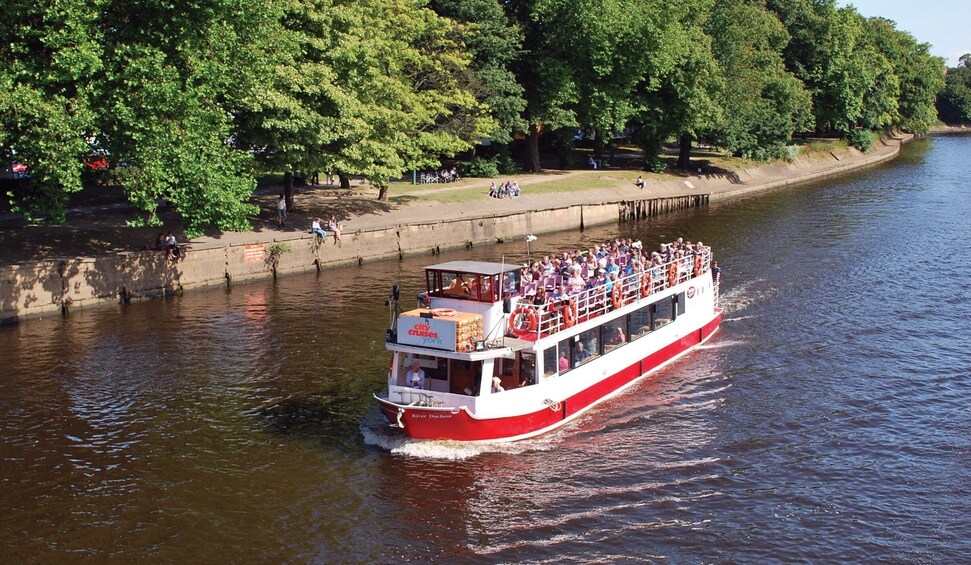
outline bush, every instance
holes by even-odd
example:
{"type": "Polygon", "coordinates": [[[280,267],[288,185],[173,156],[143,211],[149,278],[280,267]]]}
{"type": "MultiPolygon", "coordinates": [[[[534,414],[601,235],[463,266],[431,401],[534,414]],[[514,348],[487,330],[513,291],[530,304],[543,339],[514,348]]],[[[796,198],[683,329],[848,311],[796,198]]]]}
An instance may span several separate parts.
{"type": "Polygon", "coordinates": [[[645,159],[644,165],[644,169],[651,172],[657,173],[661,173],[665,172],[667,167],[665,162],[660,155],[653,155],[655,156],[645,159]]]}
{"type": "Polygon", "coordinates": [[[498,167],[495,159],[483,159],[477,156],[466,166],[465,176],[469,177],[488,178],[496,178],[500,175],[500,171],[498,167]]]}
{"type": "Polygon", "coordinates": [[[865,152],[870,149],[877,140],[877,136],[874,132],[863,129],[854,129],[848,133],[846,137],[849,144],[863,152],[865,152]]]}

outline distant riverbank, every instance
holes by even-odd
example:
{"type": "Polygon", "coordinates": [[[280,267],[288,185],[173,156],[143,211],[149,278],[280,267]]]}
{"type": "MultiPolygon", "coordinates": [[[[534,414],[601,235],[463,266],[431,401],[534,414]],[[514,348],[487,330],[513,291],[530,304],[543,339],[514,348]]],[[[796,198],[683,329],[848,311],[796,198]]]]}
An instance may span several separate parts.
{"type": "MultiPolygon", "coordinates": [[[[54,256],[40,260],[8,261],[0,269],[0,320],[8,321],[99,304],[170,295],[196,287],[231,284],[246,280],[273,277],[286,273],[311,271],[398,256],[439,253],[440,249],[508,241],[528,234],[562,231],[694,206],[815,180],[880,163],[895,157],[909,134],[883,139],[866,154],[851,149],[734,171],[705,170],[663,180],[651,178],[643,191],[634,185],[638,170],[599,170],[592,182],[605,187],[561,192],[530,191],[530,184],[538,185],[572,173],[553,174],[521,181],[523,196],[496,200],[484,194],[488,178],[464,185],[461,190],[484,192],[472,201],[443,202],[421,199],[392,206],[361,200],[372,208],[346,219],[340,247],[330,237],[322,243],[302,229],[280,232],[261,225],[251,232],[225,233],[191,240],[186,258],[171,263],[162,252],[133,250],[142,245],[131,241],[125,251],[89,256],[54,256]]],[[[51,251],[50,238],[34,237],[27,228],[5,234],[6,249],[30,250],[31,244],[38,250],[31,256],[40,257],[42,248],[51,251]]],[[[70,238],[109,237],[102,232],[86,233],[83,220],[72,227],[70,238]]],[[[310,193],[301,195],[301,207],[307,209],[322,206],[310,193]]],[[[131,237],[131,231],[114,230],[115,237],[131,237]]],[[[348,196],[328,195],[317,197],[337,201],[348,196]]]]}

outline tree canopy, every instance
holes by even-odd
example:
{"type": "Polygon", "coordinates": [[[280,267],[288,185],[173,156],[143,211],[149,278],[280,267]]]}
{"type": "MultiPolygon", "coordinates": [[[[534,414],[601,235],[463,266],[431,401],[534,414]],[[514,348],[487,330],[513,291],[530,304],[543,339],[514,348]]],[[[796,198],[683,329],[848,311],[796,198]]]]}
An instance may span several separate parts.
{"type": "Polygon", "coordinates": [[[948,121],[968,121],[971,104],[968,58],[945,75],[944,62],[889,19],[863,17],[852,7],[839,8],[833,0],[270,0],[260,3],[220,0],[183,4],[151,0],[8,0],[8,11],[18,18],[0,31],[0,143],[5,161],[29,166],[28,187],[7,194],[13,209],[52,222],[63,221],[69,196],[81,189],[85,163],[95,153],[109,160],[113,177],[140,212],[134,224],[158,224],[157,207],[164,202],[177,209],[190,236],[207,229],[242,230],[256,209],[249,203],[257,174],[333,171],[366,179],[386,198],[388,181],[412,169],[431,168],[486,139],[505,145],[518,136],[526,139],[521,157],[527,169],[539,170],[540,139],[547,134],[570,143],[577,133],[592,140],[598,153],[616,136],[627,136],[644,148],[647,163],[656,163],[664,144],[676,139],[682,147],[678,165],[687,166],[691,141],[698,138],[751,158],[766,159],[782,156],[793,135],[814,130],[860,138],[859,132],[927,131],[940,113],[948,121]]]}

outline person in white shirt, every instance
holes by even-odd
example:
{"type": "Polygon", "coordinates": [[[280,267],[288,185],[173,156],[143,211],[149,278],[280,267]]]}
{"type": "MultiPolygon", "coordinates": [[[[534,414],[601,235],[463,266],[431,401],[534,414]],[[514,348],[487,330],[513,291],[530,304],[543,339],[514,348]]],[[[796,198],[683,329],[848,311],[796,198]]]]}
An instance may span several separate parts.
{"type": "Polygon", "coordinates": [[[426,377],[424,370],[422,369],[418,360],[412,360],[411,369],[407,372],[406,381],[407,386],[420,389],[424,389],[425,375],[426,377]]]}

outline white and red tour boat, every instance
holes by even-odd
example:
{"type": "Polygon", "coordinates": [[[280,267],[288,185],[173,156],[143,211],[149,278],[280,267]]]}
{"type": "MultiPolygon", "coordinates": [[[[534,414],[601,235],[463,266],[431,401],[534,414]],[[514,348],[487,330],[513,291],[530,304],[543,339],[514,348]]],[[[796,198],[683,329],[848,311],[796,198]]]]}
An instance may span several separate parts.
{"type": "MultiPolygon", "coordinates": [[[[719,326],[723,315],[718,305],[718,273],[709,248],[701,244],[663,244],[659,252],[643,253],[638,241],[610,261],[603,270],[618,272],[612,277],[598,268],[572,267],[589,281],[583,288],[576,287],[576,275],[543,275],[532,281],[519,265],[473,261],[453,261],[425,267],[427,292],[420,296],[419,308],[401,313],[397,306],[397,286],[389,298],[391,325],[387,332],[387,349],[392,352],[387,394],[375,397],[389,422],[410,438],[465,441],[509,441],[527,438],[553,430],[710,338],[719,326]],[[541,296],[550,292],[555,295],[546,301],[541,296]]],[[[605,260],[594,256],[583,263],[605,265],[605,260]]]]}

